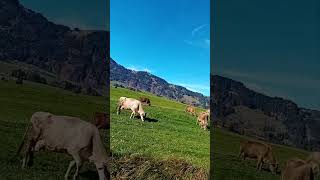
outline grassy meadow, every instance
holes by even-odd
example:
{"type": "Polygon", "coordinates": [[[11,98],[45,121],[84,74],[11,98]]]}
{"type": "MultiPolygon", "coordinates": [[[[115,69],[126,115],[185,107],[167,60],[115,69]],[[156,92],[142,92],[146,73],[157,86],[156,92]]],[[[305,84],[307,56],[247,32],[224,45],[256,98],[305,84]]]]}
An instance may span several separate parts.
{"type": "MultiPolygon", "coordinates": [[[[41,152],[36,154],[33,167],[21,171],[19,158],[14,158],[18,146],[22,139],[27,123],[29,123],[31,115],[37,111],[47,111],[59,115],[66,115],[79,117],[86,121],[92,121],[93,112],[102,112],[106,111],[105,102],[107,98],[81,95],[74,94],[70,92],[40,84],[25,81],[23,85],[18,85],[13,81],[6,82],[4,81],[0,81],[0,141],[1,145],[0,152],[0,179],[29,179],[38,180],[42,179],[49,180],[64,179],[64,174],[72,158],[67,155],[56,153],[41,152]]],[[[96,171],[94,165],[86,162],[81,171],[82,173],[80,179],[96,179],[96,171]]],[[[103,141],[107,141],[106,136],[103,141]]],[[[101,133],[105,134],[103,130],[101,133]]]]}
{"type": "MultiPolygon", "coordinates": [[[[249,139],[246,137],[231,133],[221,129],[216,128],[213,132],[213,139],[211,139],[214,144],[214,179],[223,180],[280,180],[280,172],[276,175],[272,175],[269,170],[267,165],[264,166],[262,171],[256,171],[256,160],[251,160],[247,159],[244,161],[238,160],[238,156],[240,144],[241,139],[249,139]]],[[[278,160],[280,166],[279,169],[283,169],[286,161],[292,158],[298,158],[305,159],[309,152],[302,150],[286,146],[271,144],[275,158],[278,160]]]]}
{"type": "MultiPolygon", "coordinates": [[[[110,102],[111,126],[111,148],[113,153],[126,154],[138,154],[152,157],[159,160],[168,159],[182,159],[194,165],[194,166],[202,168],[209,172],[209,160],[210,154],[209,137],[210,131],[203,131],[196,123],[196,117],[190,115],[184,112],[186,105],[184,104],[143,92],[137,92],[122,88],[111,88],[110,102]],[[122,96],[135,98],[137,99],[141,96],[148,97],[151,101],[151,106],[143,106],[149,120],[142,122],[140,118],[129,119],[131,111],[127,110],[121,111],[120,115],[116,115],[116,108],[118,100],[122,96]]],[[[205,110],[197,108],[197,112],[203,111],[205,110]]]]}

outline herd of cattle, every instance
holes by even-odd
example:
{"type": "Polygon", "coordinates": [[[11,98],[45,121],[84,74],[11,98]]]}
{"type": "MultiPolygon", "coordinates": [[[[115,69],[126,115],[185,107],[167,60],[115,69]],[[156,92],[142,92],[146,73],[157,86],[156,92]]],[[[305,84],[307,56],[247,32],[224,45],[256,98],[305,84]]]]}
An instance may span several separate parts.
{"type": "MultiPolygon", "coordinates": [[[[100,136],[98,129],[110,129],[110,124],[106,113],[94,113],[95,124],[81,120],[80,118],[67,116],[59,116],[46,112],[37,112],[32,115],[30,124],[26,130],[21,144],[18,149],[17,156],[24,146],[22,168],[32,166],[34,153],[42,150],[66,153],[70,155],[73,159],[69,164],[68,168],[65,174],[65,179],[68,179],[71,169],[75,167],[75,172],[72,179],[76,179],[79,173],[79,170],[84,161],[88,161],[94,163],[98,172],[99,180],[104,180],[108,177],[108,155],[100,136]]],[[[320,152],[312,152],[309,157],[305,160],[294,158],[287,161],[282,171],[281,180],[313,180],[315,176],[320,174],[319,165],[320,167],[320,152]]],[[[240,149],[238,158],[244,160],[247,158],[257,159],[256,168],[261,171],[263,164],[268,164],[271,173],[275,174],[278,172],[279,164],[273,154],[271,145],[265,143],[248,140],[240,142],[240,149]]],[[[139,115],[143,122],[146,115],[141,104],[146,104],[151,105],[149,98],[140,98],[140,100],[120,96],[117,108],[118,115],[122,109],[130,109],[132,112],[130,118],[139,115]]],[[[197,115],[195,108],[187,105],[185,112],[197,117],[197,123],[202,129],[207,129],[210,115],[210,111],[201,112],[197,115]]]]}
{"type": "MultiPolygon", "coordinates": [[[[132,98],[124,97],[120,97],[118,102],[117,109],[117,114],[119,115],[121,111],[121,110],[125,109],[126,110],[131,110],[131,112],[130,119],[135,117],[138,114],[143,122],[146,117],[147,113],[144,110],[142,104],[146,104],[150,106],[151,104],[151,102],[149,98],[144,97],[140,97],[139,100],[132,98]]],[[[200,112],[198,116],[195,109],[195,108],[191,106],[187,106],[185,110],[185,112],[189,113],[192,115],[197,117],[197,124],[199,124],[202,129],[206,130],[208,126],[210,117],[210,110],[208,110],[204,112],[200,112]]]]}
{"type": "Polygon", "coordinates": [[[189,106],[187,106],[185,110],[185,112],[190,113],[192,115],[197,117],[197,124],[200,125],[201,128],[205,130],[208,128],[210,117],[210,110],[204,111],[205,112],[201,112],[198,114],[197,115],[196,111],[195,107],[189,106]]]}
{"type": "MultiPolygon", "coordinates": [[[[65,174],[65,179],[67,180],[73,167],[75,167],[75,171],[73,175],[73,179],[77,178],[83,162],[88,161],[94,163],[96,167],[99,176],[99,180],[104,180],[108,178],[109,169],[108,168],[108,154],[100,136],[99,129],[110,129],[110,123],[109,118],[106,113],[96,112],[94,115],[95,124],[88,122],[76,117],[66,116],[60,116],[47,112],[35,112],[31,117],[30,123],[27,127],[21,143],[16,154],[19,155],[23,147],[22,169],[33,165],[34,153],[41,151],[49,151],[69,154],[73,159],[69,164],[65,174]]],[[[132,98],[120,97],[117,108],[117,114],[119,114],[122,109],[130,109],[132,112],[130,118],[134,118],[138,114],[143,122],[146,114],[143,109],[142,104],[152,105],[149,98],[141,98],[138,100],[132,98]]],[[[209,111],[198,114],[198,122],[202,128],[207,126],[209,118],[209,111]]],[[[194,108],[189,107],[187,112],[194,112],[191,114],[196,115],[194,108]]]]}
{"type": "MultiPolygon", "coordinates": [[[[314,180],[315,176],[319,175],[320,157],[320,152],[312,152],[306,160],[295,158],[288,160],[285,165],[281,173],[281,180],[314,180]]],[[[247,158],[257,159],[256,169],[261,170],[264,163],[268,164],[270,171],[274,174],[278,173],[279,164],[275,158],[273,154],[271,146],[265,143],[250,140],[246,140],[240,143],[240,149],[239,153],[238,158],[244,160],[247,158]]]]}

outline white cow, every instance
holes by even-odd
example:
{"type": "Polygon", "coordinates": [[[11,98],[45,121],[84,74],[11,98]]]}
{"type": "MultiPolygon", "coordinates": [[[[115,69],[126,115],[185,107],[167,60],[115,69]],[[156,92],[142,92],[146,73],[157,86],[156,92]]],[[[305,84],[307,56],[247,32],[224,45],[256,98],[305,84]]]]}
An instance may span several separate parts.
{"type": "Polygon", "coordinates": [[[73,159],[70,163],[65,175],[65,179],[67,180],[71,169],[76,165],[76,170],[74,174],[73,179],[77,178],[82,163],[87,160],[94,163],[97,169],[99,176],[99,180],[103,180],[107,179],[105,172],[107,168],[107,162],[108,158],[106,150],[102,142],[98,129],[92,124],[75,117],[65,116],[57,116],[47,112],[35,112],[31,118],[31,124],[26,131],[22,142],[18,150],[18,154],[25,143],[27,135],[26,147],[24,153],[23,163],[22,166],[23,168],[32,162],[33,152],[44,150],[67,153],[73,157],[73,159]]]}
{"type": "Polygon", "coordinates": [[[120,114],[120,111],[123,109],[130,109],[132,112],[130,118],[130,119],[137,115],[138,114],[139,114],[142,121],[144,121],[144,119],[146,116],[146,114],[143,109],[141,101],[131,98],[124,97],[120,97],[119,100],[117,110],[117,114],[120,114]]]}

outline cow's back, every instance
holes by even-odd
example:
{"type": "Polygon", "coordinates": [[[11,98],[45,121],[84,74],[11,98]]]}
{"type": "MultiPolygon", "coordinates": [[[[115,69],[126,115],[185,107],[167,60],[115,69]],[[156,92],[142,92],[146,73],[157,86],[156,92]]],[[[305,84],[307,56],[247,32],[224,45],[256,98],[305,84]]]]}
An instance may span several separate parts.
{"type": "Polygon", "coordinates": [[[209,114],[206,112],[201,112],[198,117],[198,120],[201,121],[208,120],[209,118],[209,114]]]}
{"type": "Polygon", "coordinates": [[[288,160],[284,169],[281,176],[282,178],[282,180],[313,180],[314,178],[314,176],[312,168],[310,164],[306,163],[306,161],[298,159],[290,159],[292,160],[288,160]]]}
{"type": "Polygon", "coordinates": [[[242,141],[240,147],[241,145],[242,150],[247,156],[252,157],[257,157],[258,155],[263,157],[264,156],[268,153],[268,145],[258,142],[252,141],[248,141],[242,141]]]}
{"type": "Polygon", "coordinates": [[[88,122],[81,120],[80,118],[67,116],[58,116],[52,115],[51,117],[46,119],[42,119],[41,131],[41,135],[40,139],[44,139],[46,141],[46,145],[54,149],[62,149],[75,148],[75,146],[80,149],[88,145],[92,139],[94,132],[95,126],[88,122]]]}
{"type": "Polygon", "coordinates": [[[142,103],[138,100],[131,98],[127,98],[122,102],[122,106],[125,108],[131,109],[131,108],[135,109],[139,107],[141,104],[142,103]]]}
{"type": "Polygon", "coordinates": [[[320,152],[314,152],[310,153],[310,154],[307,159],[309,161],[313,161],[320,165],[320,152]]]}

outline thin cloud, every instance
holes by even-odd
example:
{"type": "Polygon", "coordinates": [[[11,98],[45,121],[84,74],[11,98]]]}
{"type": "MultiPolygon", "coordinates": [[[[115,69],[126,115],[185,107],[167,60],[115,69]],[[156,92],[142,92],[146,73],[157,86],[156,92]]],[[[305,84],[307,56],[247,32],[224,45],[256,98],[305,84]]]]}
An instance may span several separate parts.
{"type": "Polygon", "coordinates": [[[197,31],[198,33],[199,31],[207,26],[208,26],[208,24],[205,24],[201,25],[193,29],[191,33],[192,37],[196,35],[197,31]]]}
{"type": "Polygon", "coordinates": [[[190,39],[188,39],[184,40],[185,43],[192,46],[203,48],[209,48],[210,46],[210,39],[208,37],[204,37],[204,36],[208,36],[203,32],[207,33],[207,27],[210,25],[206,24],[203,24],[195,28],[191,31],[191,34],[190,39]]]}

